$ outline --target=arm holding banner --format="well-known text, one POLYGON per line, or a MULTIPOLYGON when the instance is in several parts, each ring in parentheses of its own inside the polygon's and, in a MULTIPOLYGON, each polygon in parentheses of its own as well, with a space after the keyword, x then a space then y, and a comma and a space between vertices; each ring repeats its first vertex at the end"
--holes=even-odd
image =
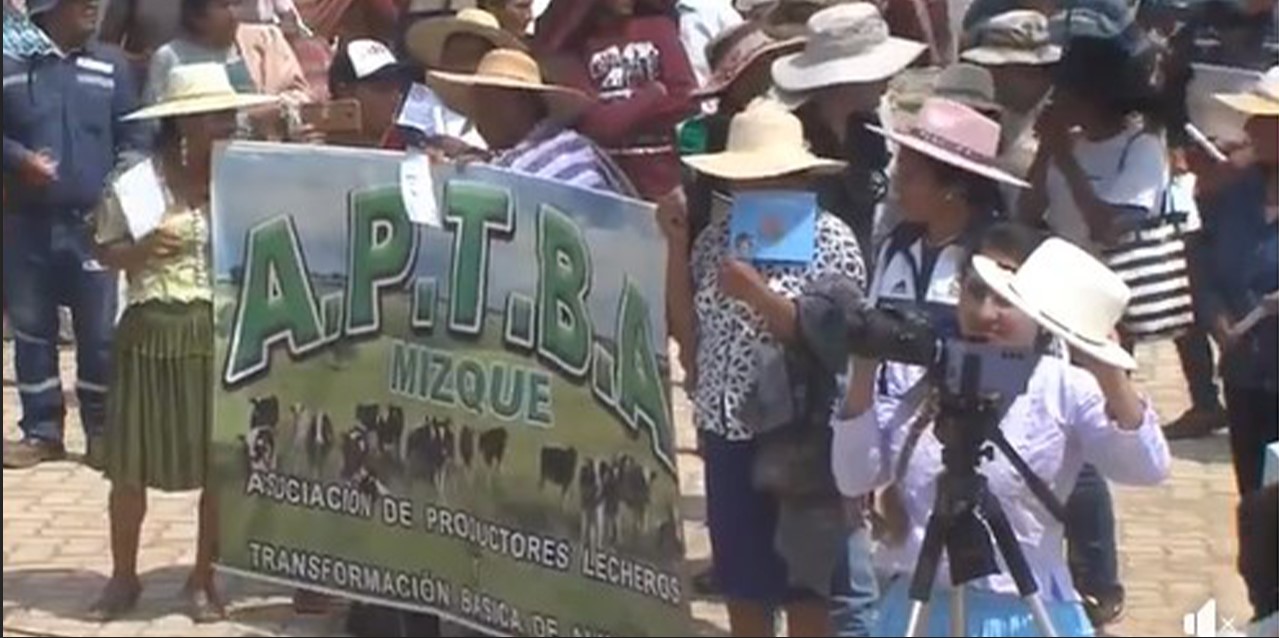
POLYGON ((667 240, 666 302, 669 331, 680 347, 680 362, 687 379, 696 379, 696 348, 697 330, 694 306, 694 289, 691 276, 692 266, 690 262, 691 244, 685 203, 682 199, 682 190, 676 190, 658 205, 657 214, 660 227, 667 240))

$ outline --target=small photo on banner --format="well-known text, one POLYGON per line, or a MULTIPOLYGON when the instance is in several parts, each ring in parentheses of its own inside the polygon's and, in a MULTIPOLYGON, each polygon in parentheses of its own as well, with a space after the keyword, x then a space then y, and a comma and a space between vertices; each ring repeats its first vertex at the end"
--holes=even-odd
POLYGON ((730 215, 730 251, 740 259, 761 263, 807 264, 812 261, 815 249, 818 206, 815 193, 802 191, 754 191, 735 193, 730 215))

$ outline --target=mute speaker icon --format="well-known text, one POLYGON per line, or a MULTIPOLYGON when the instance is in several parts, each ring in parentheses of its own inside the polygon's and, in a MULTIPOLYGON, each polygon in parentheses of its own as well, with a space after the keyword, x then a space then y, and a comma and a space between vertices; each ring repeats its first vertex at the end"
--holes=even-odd
POLYGON ((1186 635, 1202 638, 1217 638, 1217 603, 1215 599, 1209 599, 1199 610, 1183 615, 1183 630, 1186 635))

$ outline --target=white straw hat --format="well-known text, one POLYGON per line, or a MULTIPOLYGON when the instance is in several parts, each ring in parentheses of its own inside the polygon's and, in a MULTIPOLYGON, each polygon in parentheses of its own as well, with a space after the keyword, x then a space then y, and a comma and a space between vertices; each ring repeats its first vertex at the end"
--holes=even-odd
POLYGON ((780 58, 774 62, 772 69, 774 83, 785 92, 802 92, 830 86, 881 81, 892 77, 910 65, 927 47, 923 43, 891 36, 886 22, 876 6, 868 2, 854 2, 831 6, 812 15, 806 25, 806 46, 802 52, 780 58))
POLYGON ((1131 295, 1130 289, 1119 276, 1083 249, 1065 240, 1053 237, 1044 241, 1014 273, 984 255, 973 256, 973 270, 995 293, 1024 312, 1043 328, 1065 340, 1068 344, 1108 365, 1129 370, 1136 368, 1134 357, 1109 337, 1124 313, 1131 295))
POLYGON ((949 99, 935 97, 927 99, 911 127, 903 132, 891 131, 869 124, 867 128, 900 144, 942 162, 987 178, 1025 188, 1030 187, 1026 181, 1011 174, 999 166, 998 154, 1001 131, 1000 125, 968 106, 949 99))
POLYGON ((464 115, 471 115, 474 111, 473 88, 483 86, 537 93, 544 99, 551 117, 562 122, 573 120, 594 103, 593 98, 575 89, 544 83, 537 63, 527 52, 511 49, 493 49, 482 58, 474 74, 464 74, 435 71, 429 72, 426 79, 428 84, 449 108, 464 115))
POLYGON ((726 150, 718 153, 688 156, 682 159, 686 164, 703 173, 729 180, 746 180, 761 179, 809 171, 830 173, 843 169, 844 162, 817 157, 807 149, 800 120, 782 105, 766 98, 757 98, 740 113, 734 116, 730 123, 726 150))
POLYGON ((1216 99, 1235 110, 1250 116, 1279 116, 1279 65, 1270 68, 1262 78, 1248 91, 1239 93, 1215 95, 1216 99))
POLYGON ((463 8, 454 16, 423 19, 413 23, 405 33, 404 39, 407 50, 416 61, 429 68, 439 66, 448 38, 456 34, 466 33, 477 36, 489 41, 496 48, 508 48, 526 50, 525 45, 514 35, 502 29, 499 21, 493 14, 478 8, 463 8))
POLYGON ((165 91, 156 103, 124 116, 125 121, 153 119, 239 109, 278 102, 278 97, 268 95, 237 93, 231 83, 224 64, 218 63, 198 63, 175 66, 169 73, 165 91))

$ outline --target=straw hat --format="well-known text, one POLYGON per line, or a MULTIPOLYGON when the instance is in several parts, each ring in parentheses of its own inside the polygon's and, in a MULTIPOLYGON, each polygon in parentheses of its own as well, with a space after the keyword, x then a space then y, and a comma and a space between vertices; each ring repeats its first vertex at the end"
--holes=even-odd
POLYGON ((808 171, 827 173, 842 170, 844 162, 817 157, 806 148, 801 121, 778 102, 760 97, 750 103, 746 109, 732 118, 725 152, 687 156, 682 161, 700 172, 728 180, 746 180, 761 179, 808 171))
POLYGON ((774 84, 784 92, 805 92, 820 88, 844 84, 877 82, 890 78, 909 66, 927 47, 922 43, 891 36, 886 22, 875 5, 867 2, 855 2, 828 7, 814 14, 806 24, 807 42, 802 52, 780 58, 774 62, 772 69, 774 84))
POLYGON ((719 35, 706 45, 707 55, 713 66, 713 72, 706 85, 694 92, 693 97, 713 97, 725 91, 753 64, 770 55, 779 55, 797 50, 803 46, 804 41, 801 37, 781 40, 771 37, 758 24, 746 22, 736 26, 719 35))
POLYGON ((537 62, 528 54, 520 50, 498 48, 491 51, 482 58, 474 74, 464 74, 432 71, 427 74, 427 83, 450 109, 465 115, 473 113, 475 108, 472 98, 474 87, 483 86, 538 93, 543 98, 552 117, 560 121, 571 121, 593 104, 593 98, 577 90, 544 83, 537 62))
POLYGON ((123 119, 127 121, 154 119, 240 109, 278 102, 277 96, 237 93, 229 80, 225 65, 220 63, 200 63, 176 66, 170 71, 165 92, 156 103, 126 115, 123 119))
POLYGON ((1000 125, 970 107, 952 100, 934 97, 926 100, 911 128, 903 132, 889 131, 877 126, 866 126, 871 130, 888 138, 902 146, 910 148, 939 161, 994 180, 1025 188, 1029 187, 1028 183, 999 167, 997 158, 1001 132, 1000 125))
POLYGON ((506 48, 526 50, 525 46, 517 37, 502 29, 498 20, 493 14, 478 8, 467 8, 460 10, 455 16, 430 18, 414 22, 405 33, 405 44, 411 56, 420 63, 428 67, 438 67, 447 41, 450 36, 463 33, 470 34, 486 39, 496 48, 506 48))
POLYGON ((984 113, 1000 114, 1003 109, 996 99, 993 75, 987 69, 971 64, 957 63, 944 68, 934 83, 933 93, 935 97, 948 99, 965 105, 984 113))
POLYGON ((1109 337, 1126 310, 1131 294, 1130 289, 1118 275, 1080 247, 1060 238, 1049 238, 1042 243, 1014 273, 981 254, 973 257, 973 270, 995 293, 1027 314, 1043 328, 1060 337, 1077 349, 1111 366, 1130 370, 1136 367, 1133 357, 1109 337))
POLYGON ((1235 110, 1250 116, 1279 116, 1279 65, 1270 68, 1266 73, 1249 91, 1230 94, 1216 94, 1214 98, 1235 110))
POLYGON ((1041 66, 1055 63, 1062 58, 1062 48, 1053 42, 1049 30, 1049 19, 1040 12, 1031 10, 1014 10, 993 17, 973 28, 974 47, 961 52, 961 58, 965 61, 988 66, 1011 65, 1015 64, 1041 66))

